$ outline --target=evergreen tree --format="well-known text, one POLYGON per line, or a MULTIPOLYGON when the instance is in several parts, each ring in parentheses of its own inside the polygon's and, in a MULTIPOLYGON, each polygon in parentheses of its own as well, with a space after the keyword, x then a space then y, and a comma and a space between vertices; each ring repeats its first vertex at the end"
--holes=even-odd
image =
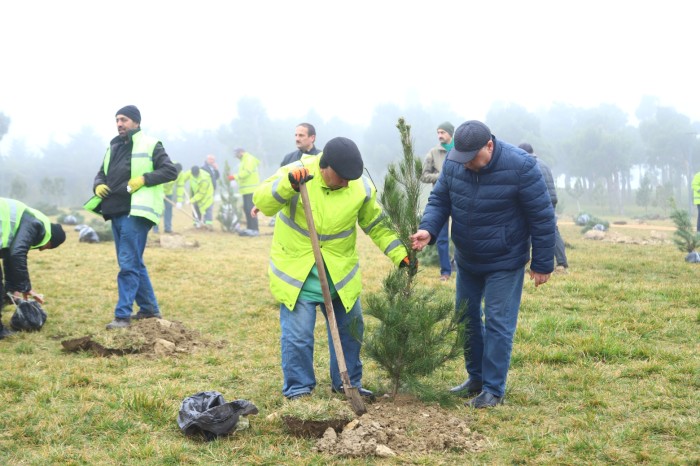
POLYGON ((414 156, 409 127, 401 117, 398 124, 403 150, 403 158, 401 162, 389 166, 384 185, 384 189, 379 198, 384 210, 386 224, 395 231, 408 250, 409 266, 393 269, 384 280, 382 292, 369 295, 367 299, 366 314, 378 319, 380 325, 366 336, 364 346, 366 354, 388 373, 391 383, 391 393, 396 396, 402 384, 425 394, 430 388, 420 382, 420 378, 430 374, 446 362, 463 355, 464 324, 459 323, 454 309, 453 298, 445 291, 441 292, 416 286, 414 279, 418 270, 416 252, 411 249, 410 235, 417 231, 420 218, 420 194, 421 186, 419 178, 422 168, 421 161, 414 156))
POLYGON ((670 215, 677 229, 674 233, 673 241, 680 251, 690 253, 694 252, 700 245, 700 233, 693 232, 693 226, 690 220, 690 217, 687 211, 677 208, 675 201, 672 198, 669 202, 672 210, 671 215, 670 215))
POLYGON ((242 214, 238 205, 238 200, 235 192, 228 177, 231 173, 229 162, 226 161, 223 175, 218 181, 220 188, 221 204, 217 216, 217 220, 221 223, 223 231, 232 232, 238 232, 241 228, 239 223, 240 215, 242 214))
POLYGON ((648 211, 648 206, 651 204, 653 191, 652 182, 650 177, 648 173, 643 176, 640 182, 640 186, 636 194, 636 204, 645 208, 645 213, 649 212, 648 211))

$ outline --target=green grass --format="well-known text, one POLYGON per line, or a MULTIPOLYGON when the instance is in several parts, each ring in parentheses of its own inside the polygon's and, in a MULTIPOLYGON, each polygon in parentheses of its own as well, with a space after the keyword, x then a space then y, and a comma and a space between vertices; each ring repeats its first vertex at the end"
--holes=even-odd
MULTIPOLYGON (((87 464, 392 464, 392 460, 343 460, 314 453, 312 440, 290 437, 277 415, 286 407, 281 392, 278 307, 269 292, 266 272, 271 235, 243 239, 229 234, 194 231, 179 216, 175 227, 200 243, 197 249, 170 250, 148 247, 145 258, 165 318, 180 321, 209 339, 226 343, 194 354, 161 359, 136 355, 106 358, 61 352, 60 340, 89 334, 104 339, 116 299, 116 262, 113 244, 78 244, 75 231, 58 251, 30 252, 29 264, 35 289, 46 295, 49 318, 42 332, 21 334, 0 342, 0 465, 87 464), (208 444, 183 437, 175 422, 182 399, 203 390, 218 390, 229 400, 250 399, 261 411, 251 418, 250 428, 208 444)), ((452 452, 417 455, 394 461, 422 464, 700 464, 700 421, 700 266, 686 263, 672 244, 646 246, 584 241, 575 225, 564 225, 560 228, 567 242, 571 273, 553 276, 549 283, 537 289, 526 281, 504 407, 473 412, 459 404, 449 408, 461 416, 472 416, 472 429, 488 437, 492 447, 482 453, 468 455, 452 452)), ((365 291, 377 291, 390 264, 363 234, 359 233, 365 291)), ((331 398, 325 329, 319 317, 316 330, 317 399, 331 398)), ((430 382, 437 388, 448 388, 464 379, 463 362, 457 361, 435 372, 430 382)), ((365 360, 365 385, 380 392, 389 382, 372 361, 365 360)), ((418 278, 428 287, 455 287, 438 281, 438 268, 424 268, 418 278)), ((624 235, 648 236, 649 230, 625 229, 624 235)), ((11 311, 7 308, 3 321, 8 323, 11 311)), ((367 317, 368 332, 374 323, 367 317)))

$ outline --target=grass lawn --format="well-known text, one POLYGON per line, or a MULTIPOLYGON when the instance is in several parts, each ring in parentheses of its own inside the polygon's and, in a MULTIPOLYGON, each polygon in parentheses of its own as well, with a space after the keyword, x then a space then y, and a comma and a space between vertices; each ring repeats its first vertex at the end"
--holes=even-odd
MULTIPOLYGON (((526 279, 505 404, 492 410, 470 411, 459 402, 449 409, 472 418, 472 428, 490 439, 491 448, 479 454, 448 452, 388 460, 332 458, 313 452, 314 441, 290 436, 274 413, 282 406, 278 308, 269 291, 266 271, 272 231, 263 217, 261 237, 244 238, 225 233, 196 231, 176 212, 176 229, 201 245, 193 249, 147 248, 145 258, 164 318, 182 322, 212 340, 226 340, 226 344, 195 353, 159 358, 134 355, 103 358, 87 353, 63 353, 59 341, 73 337, 104 334, 117 298, 114 244, 78 244, 76 232, 69 230, 67 243, 55 251, 30 252, 29 262, 34 288, 45 295, 49 319, 41 332, 20 334, 0 342, 0 465, 82 464, 399 464, 700 464, 700 266, 683 262, 684 255, 671 244, 637 245, 584 240, 575 225, 561 225, 572 270, 537 289, 526 279), (180 404, 186 397, 203 390, 218 390, 229 400, 246 399, 257 405, 261 413, 250 418, 250 428, 209 444, 184 438, 175 422, 180 404)), ((359 233, 364 292, 376 290, 391 265, 364 234, 359 233)), ((316 327, 318 393, 331 395, 325 332, 321 317, 316 327)), ((431 383, 445 389, 464 380, 463 362, 457 361, 435 373, 431 383)), ((373 362, 366 359, 364 385, 381 393, 388 382, 373 362)), ((418 276, 423 286, 454 289, 454 282, 440 283, 438 269, 425 267, 418 276)), ((649 229, 626 227, 621 234, 648 238, 649 229)), ((8 323, 12 308, 6 309, 2 322, 8 323)), ((366 317, 369 332, 374 322, 366 317)))

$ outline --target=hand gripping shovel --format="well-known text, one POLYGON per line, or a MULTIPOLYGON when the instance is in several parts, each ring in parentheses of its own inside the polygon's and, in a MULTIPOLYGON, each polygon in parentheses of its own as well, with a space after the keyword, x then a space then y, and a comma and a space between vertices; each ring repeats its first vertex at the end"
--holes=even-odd
POLYGON ((299 187, 311 241, 322 289, 327 316, 338 365, 345 395, 350 400, 353 411, 359 416, 367 412, 364 402, 357 387, 352 387, 350 382, 335 316, 324 264, 320 249, 319 242, 310 205, 306 184, 302 182, 299 187))

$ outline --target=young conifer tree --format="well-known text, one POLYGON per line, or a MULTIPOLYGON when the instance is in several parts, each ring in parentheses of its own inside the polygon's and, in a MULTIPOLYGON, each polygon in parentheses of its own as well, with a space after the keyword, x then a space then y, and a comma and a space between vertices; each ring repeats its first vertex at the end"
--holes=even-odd
POLYGON ((228 161, 226 161, 224 171, 224 176, 219 179, 220 192, 221 198, 221 204, 217 216, 217 220, 221 223, 223 231, 232 232, 236 232, 240 230, 239 218, 241 213, 238 204, 238 200, 235 195, 235 192, 228 178, 230 174, 230 167, 228 161))
POLYGON ((385 213, 385 221, 397 234, 408 251, 410 265, 392 270, 384 280, 382 291, 368 296, 365 314, 375 317, 379 324, 365 335, 364 347, 365 353, 387 372, 391 383, 391 394, 396 395, 402 386, 424 394, 430 391, 429 386, 420 382, 420 378, 429 375, 446 362, 463 355, 464 326, 457 321, 452 294, 417 286, 415 280, 418 269, 416 254, 411 248, 410 236, 417 231, 420 219, 420 198, 421 184, 419 179, 422 168, 421 161, 414 156, 409 127, 401 117, 397 124, 403 149, 403 159, 397 164, 391 164, 385 178, 383 191, 379 198, 385 213))
POLYGON ((672 210, 670 216, 676 226, 676 230, 672 239, 674 243, 681 252, 693 253, 700 245, 700 233, 696 232, 693 232, 693 226, 690 220, 690 216, 687 211, 680 209, 677 207, 674 199, 670 199, 669 203, 672 210))

